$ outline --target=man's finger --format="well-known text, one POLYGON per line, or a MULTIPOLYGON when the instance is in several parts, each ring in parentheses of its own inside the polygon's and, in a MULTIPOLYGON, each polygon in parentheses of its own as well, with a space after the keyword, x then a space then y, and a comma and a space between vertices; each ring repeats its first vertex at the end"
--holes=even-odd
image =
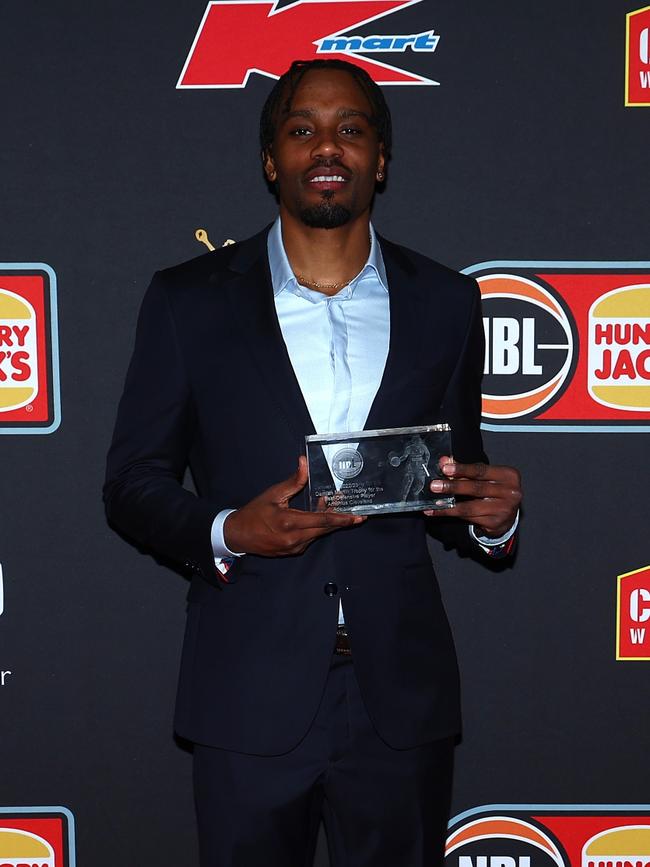
POLYGON ((455 462, 448 462, 441 467, 443 474, 449 478, 462 478, 500 482, 504 484, 518 486, 520 479, 518 471, 512 467, 486 464, 482 462, 467 464, 455 462))
POLYGON ((462 502, 457 502, 455 506, 448 508, 433 510, 426 510, 425 514, 431 516, 450 517, 454 517, 469 521, 476 524, 490 523, 494 522, 498 523, 504 520, 509 510, 499 508, 498 505, 500 501, 488 499, 473 499, 462 502))
POLYGON ((457 479, 434 479, 430 484, 430 490, 435 493, 449 495, 468 496, 476 498, 507 498, 511 495, 515 496, 510 489, 497 482, 483 479, 477 480, 459 478, 457 479))
POLYGON ((283 553, 288 554, 302 553, 308 545, 316 539, 337 530, 348 528, 366 521, 366 516, 357 516, 343 513, 325 512, 318 513, 304 512, 297 510, 285 510, 283 514, 282 532, 283 546, 283 553))
POLYGON ((331 510, 314 512, 289 509, 283 513, 283 529, 290 531, 333 529, 363 523, 367 516, 354 515, 349 513, 331 511, 331 510))

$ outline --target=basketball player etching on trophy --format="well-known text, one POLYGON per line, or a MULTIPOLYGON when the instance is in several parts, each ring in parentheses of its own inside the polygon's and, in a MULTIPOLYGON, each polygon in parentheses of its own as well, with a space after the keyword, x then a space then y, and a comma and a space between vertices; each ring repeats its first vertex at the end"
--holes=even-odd
POLYGON ((450 427, 447 423, 425 426, 385 429, 337 434, 310 435, 305 438, 309 477, 309 507, 313 512, 327 509, 364 515, 450 508, 455 504, 454 497, 444 497, 429 490, 431 479, 444 477, 440 470, 439 461, 442 456, 452 456, 450 427))

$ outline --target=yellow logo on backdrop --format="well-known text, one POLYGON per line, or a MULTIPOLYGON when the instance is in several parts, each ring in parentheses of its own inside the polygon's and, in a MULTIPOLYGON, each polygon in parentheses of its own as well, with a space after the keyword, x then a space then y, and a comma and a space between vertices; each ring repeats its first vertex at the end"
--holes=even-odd
POLYGON ((626 865, 630 864, 634 867, 650 867, 650 825, 636 825, 609 829, 596 835, 585 843, 582 853, 582 867, 606 867, 613 864, 626 865))
POLYGON ((9 828, 0 828, 0 867, 55 867, 54 851, 47 841, 27 831, 9 828))

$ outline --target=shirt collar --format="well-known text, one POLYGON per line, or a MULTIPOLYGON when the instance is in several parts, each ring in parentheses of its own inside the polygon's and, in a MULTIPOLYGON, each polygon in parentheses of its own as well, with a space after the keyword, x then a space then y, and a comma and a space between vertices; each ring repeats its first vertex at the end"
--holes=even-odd
MULTIPOLYGON (((292 270, 287 257, 282 239, 281 220, 279 215, 268 233, 267 248, 274 296, 278 296, 282 292, 286 290, 295 293, 299 285, 292 270)), ((348 285, 348 294, 351 295, 360 281, 363 277, 374 272, 384 291, 388 293, 388 285, 382 253, 374 228, 370 223, 370 251, 368 259, 362 270, 348 285)), ((307 294, 317 296, 314 300, 328 297, 303 287, 300 294, 307 294)))

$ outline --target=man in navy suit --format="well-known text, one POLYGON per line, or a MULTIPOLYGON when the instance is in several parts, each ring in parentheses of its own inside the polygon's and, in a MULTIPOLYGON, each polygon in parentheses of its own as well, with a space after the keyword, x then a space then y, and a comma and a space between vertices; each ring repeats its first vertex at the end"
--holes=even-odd
POLYGON ((109 457, 105 498, 110 521, 135 540, 182 563, 193 573, 175 721, 178 733, 193 742, 202 867, 291 867, 311 864, 320 817, 324 817, 332 865, 428 867, 441 864, 450 790, 453 741, 460 724, 455 652, 426 543, 427 529, 448 543, 501 557, 512 548, 521 492, 515 469, 488 466, 479 432, 483 343, 479 293, 474 281, 376 236, 369 217, 376 184, 384 184, 391 145, 390 116, 380 89, 358 67, 338 61, 296 62, 275 86, 263 110, 261 129, 263 169, 279 200, 279 220, 253 238, 157 274, 146 295, 109 457), (431 482, 433 491, 461 498, 446 512, 408 513, 370 518, 307 509, 304 440, 306 434, 421 425, 448 421, 453 431, 454 458, 442 459, 444 478, 431 482), (198 495, 181 486, 189 464, 198 495))

